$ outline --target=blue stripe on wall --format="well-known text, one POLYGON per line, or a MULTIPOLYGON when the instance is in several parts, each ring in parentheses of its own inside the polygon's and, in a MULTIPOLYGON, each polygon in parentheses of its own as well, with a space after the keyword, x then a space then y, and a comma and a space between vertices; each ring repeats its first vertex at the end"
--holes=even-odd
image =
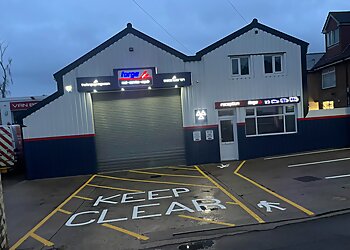
POLYGON ((276 155, 277 155, 328 148, 338 148, 350 146, 350 118, 346 117, 347 118, 324 119, 316 120, 304 120, 298 121, 298 133, 292 134, 249 137, 245 137, 245 128, 244 124, 239 124, 237 128, 238 129, 239 155, 240 160, 276 155))
POLYGON ((87 174, 96 173, 97 169, 97 165, 95 143, 95 136, 89 137, 82 137, 63 139, 24 141, 24 147, 27 175, 27 179, 32 179, 67 176, 87 174))

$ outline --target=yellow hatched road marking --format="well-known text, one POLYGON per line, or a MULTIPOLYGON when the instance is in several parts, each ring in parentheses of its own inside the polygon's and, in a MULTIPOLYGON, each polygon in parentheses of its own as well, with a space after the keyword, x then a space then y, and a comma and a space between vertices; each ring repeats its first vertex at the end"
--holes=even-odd
POLYGON ((86 200, 91 201, 94 199, 90 198, 76 195, 73 197, 76 198, 86 200))
POLYGON ((266 222, 255 213, 245 205, 229 192, 221 186, 211 178, 207 175, 197 166, 195 166, 198 171, 210 181, 218 188, 230 198, 235 202, 250 215, 260 223, 263 223, 266 222))
POLYGON ((226 204, 237 205, 239 204, 235 202, 229 202, 231 201, 227 202, 226 203, 226 204))
POLYGON ((36 240, 42 243, 43 245, 51 247, 52 246, 54 246, 54 243, 49 241, 34 233, 31 233, 30 236, 36 240))
POLYGON ((137 192, 141 192, 141 190, 136 190, 130 189, 120 188, 108 186, 104 186, 92 184, 88 184, 87 186, 100 188, 108 189, 117 190, 124 191, 137 192))
POLYGON ((94 175, 90 177, 88 181, 87 181, 78 189, 63 202, 55 209, 48 215, 43 219, 33 228, 28 232, 13 245, 10 249, 10 250, 14 250, 18 248, 23 242, 31 236, 33 235, 37 235, 34 232, 38 229, 48 220, 60 209, 66 204, 75 196, 93 179, 97 175, 94 175))
POLYGON ((185 170, 194 171, 198 171, 196 169, 188 167, 174 167, 170 166, 165 168, 172 169, 185 170))
POLYGON ((59 209, 58 211, 68 215, 71 215, 73 213, 71 212, 63 209, 59 209))
POLYGON ((128 230, 118 227, 105 223, 103 224, 102 225, 102 226, 118 231, 129 235, 141 240, 148 240, 149 238, 149 237, 135 233, 136 232, 132 232, 128 230))
POLYGON ((239 173, 238 172, 242 167, 245 163, 247 161, 243 161, 237 168, 234 172, 234 174, 244 179, 252 184, 265 191, 281 200, 282 200, 300 210, 310 216, 314 216, 315 214, 311 211, 305 208, 286 198, 278 194, 263 186, 258 183, 239 173))
POLYGON ((184 218, 200 221, 208 223, 215 224, 223 225, 231 227, 235 226, 235 224, 228 223, 224 222, 215 221, 208 219, 195 217, 183 215, 178 215, 179 217, 184 218))
POLYGON ((128 181, 135 182, 151 183, 162 184, 176 185, 191 186, 201 187, 212 188, 217 188, 214 186, 203 185, 197 184, 182 183, 176 182, 168 182, 147 180, 137 179, 123 178, 110 176, 100 175, 96 175, 97 177, 113 179, 118 180, 128 181))
POLYGON ((195 175, 189 175, 173 174, 160 173, 154 172, 141 171, 135 170, 129 170, 129 172, 141 174, 156 175, 164 176, 177 177, 194 178, 204 178, 206 177, 195 175))

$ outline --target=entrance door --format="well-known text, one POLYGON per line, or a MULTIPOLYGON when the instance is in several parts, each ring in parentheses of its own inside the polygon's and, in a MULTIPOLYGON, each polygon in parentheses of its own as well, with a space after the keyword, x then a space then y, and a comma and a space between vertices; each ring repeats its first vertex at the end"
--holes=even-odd
POLYGON ((233 116, 219 116, 219 122, 220 144, 220 150, 221 160, 223 161, 234 160, 238 159, 238 153, 237 134, 236 117, 232 115, 233 116))

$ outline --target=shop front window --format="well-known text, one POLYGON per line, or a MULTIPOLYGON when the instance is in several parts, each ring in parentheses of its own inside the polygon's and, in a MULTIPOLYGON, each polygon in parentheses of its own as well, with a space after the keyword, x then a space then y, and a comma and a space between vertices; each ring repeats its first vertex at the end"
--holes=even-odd
POLYGON ((266 135, 286 133, 292 133, 296 132, 296 114, 294 105, 287 105, 283 106, 258 107, 250 108, 246 108, 246 115, 245 122, 246 134, 247 136, 266 135))

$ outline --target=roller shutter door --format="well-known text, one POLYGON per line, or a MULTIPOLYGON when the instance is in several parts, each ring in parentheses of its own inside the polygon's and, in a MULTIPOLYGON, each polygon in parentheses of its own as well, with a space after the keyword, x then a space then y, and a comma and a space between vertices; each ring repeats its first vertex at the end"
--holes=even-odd
POLYGON ((107 171, 126 168, 137 168, 170 165, 178 165, 185 164, 185 160, 184 137, 182 123, 182 117, 180 95, 179 89, 173 89, 169 90, 136 91, 124 92, 96 93, 92 94, 95 126, 97 156, 99 171, 107 171))

